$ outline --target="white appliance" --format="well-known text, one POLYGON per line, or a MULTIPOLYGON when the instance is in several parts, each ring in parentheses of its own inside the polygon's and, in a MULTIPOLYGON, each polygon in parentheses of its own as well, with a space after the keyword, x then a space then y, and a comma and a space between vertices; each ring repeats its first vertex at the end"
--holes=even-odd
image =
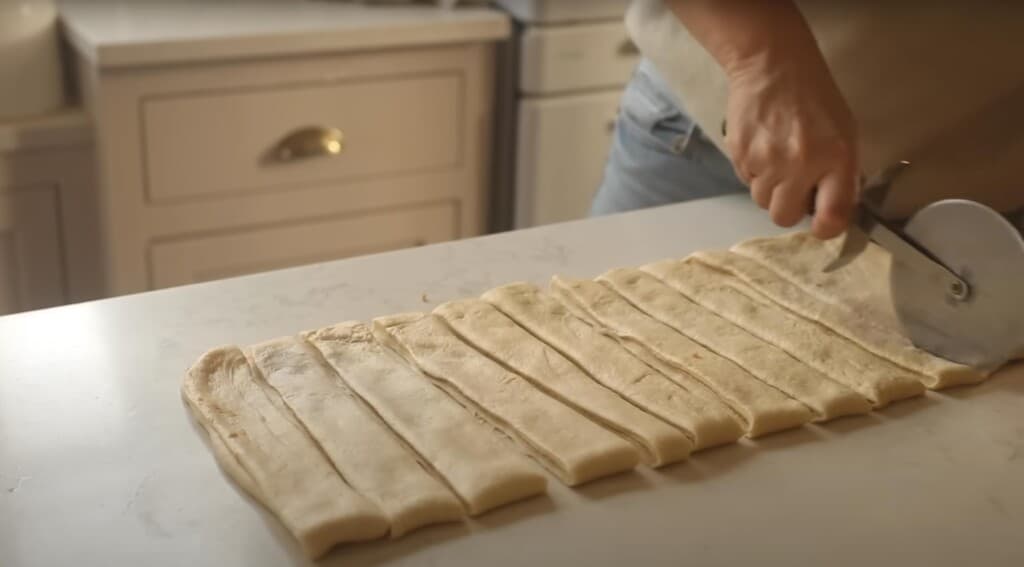
POLYGON ((594 191, 600 185, 622 90, 640 57, 622 22, 629 0, 495 0, 516 19, 516 33, 501 57, 503 74, 499 83, 499 100, 506 114, 498 119, 500 125, 496 175, 499 191, 495 198, 492 223, 496 229, 522 228, 586 217, 594 191))

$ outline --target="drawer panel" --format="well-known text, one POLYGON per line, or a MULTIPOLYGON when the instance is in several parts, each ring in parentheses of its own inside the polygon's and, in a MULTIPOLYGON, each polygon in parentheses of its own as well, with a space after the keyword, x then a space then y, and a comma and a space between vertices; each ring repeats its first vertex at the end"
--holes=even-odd
POLYGON ((521 64, 520 87, 523 92, 529 94, 544 94, 602 87, 611 87, 625 85, 639 60, 637 48, 629 38, 624 23, 617 22, 556 27, 529 28, 521 37, 521 64))
POLYGON ((520 103, 516 180, 516 229, 587 217, 593 195, 601 181, 605 162, 612 138, 620 95, 618 91, 603 93, 526 100, 520 103))
POLYGON ((353 216, 342 216, 332 219, 319 219, 291 225, 233 231, 225 234, 186 238, 152 244, 150 251, 150 281, 153 289, 230 277, 450 240, 459 237, 457 208, 454 203, 441 203, 413 208, 353 216))
POLYGON ((336 181, 455 167, 460 157, 460 133, 463 81, 458 72, 395 78, 362 79, 337 83, 275 88, 256 91, 232 91, 149 99, 142 103, 145 174, 148 201, 155 203, 205 196, 261 190, 265 191, 318 182, 336 181), (341 132, 340 147, 324 146, 339 153, 284 159, 278 154, 285 139, 299 129, 333 128, 341 132))

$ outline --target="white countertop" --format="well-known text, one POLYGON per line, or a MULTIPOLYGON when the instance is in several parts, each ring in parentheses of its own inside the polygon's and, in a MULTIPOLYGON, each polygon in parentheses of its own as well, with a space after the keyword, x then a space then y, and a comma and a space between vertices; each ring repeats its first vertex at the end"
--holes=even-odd
MULTIPOLYGON (((183 371, 206 349, 224 343, 248 343, 350 319, 432 307, 436 302, 471 295, 513 280, 545 281, 554 273, 589 277, 609 268, 727 246, 743 238, 774 232, 765 215, 739 196, 668 207, 0 318, 0 566, 13 567, 68 565, 112 565, 254 567, 306 564, 282 528, 222 475, 178 397, 183 371)), ((330 565, 831 565, 1024 565, 1024 374, 1019 367, 983 384, 897 404, 878 413, 800 429, 697 454, 687 462, 655 472, 646 470, 597 481, 573 492, 552 482, 551 494, 494 511, 469 524, 430 527, 401 539, 342 547, 322 563, 330 565)))
POLYGON ((230 59, 347 51, 500 40, 510 35, 510 22, 502 12, 487 8, 464 8, 448 11, 429 5, 403 6, 372 6, 335 0, 257 0, 244 2, 165 0, 101 0, 85 1, 65 0, 60 7, 61 17, 67 36, 76 49, 98 67, 142 66, 230 59))

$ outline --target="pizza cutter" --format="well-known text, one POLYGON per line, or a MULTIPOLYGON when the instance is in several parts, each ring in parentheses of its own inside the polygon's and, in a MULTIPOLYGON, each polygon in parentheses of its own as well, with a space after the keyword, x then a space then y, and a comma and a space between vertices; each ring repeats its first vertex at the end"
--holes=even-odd
POLYGON ((893 180, 909 164, 901 162, 865 186, 865 195, 844 238, 839 255, 824 271, 831 271, 849 263, 873 241, 891 253, 890 287, 894 310, 906 334, 915 345, 940 357, 984 370, 994 370, 1011 359, 1024 357, 1024 241, 1019 228, 998 212, 977 202, 960 199, 938 201, 921 209, 900 229, 882 219, 877 210, 893 180))

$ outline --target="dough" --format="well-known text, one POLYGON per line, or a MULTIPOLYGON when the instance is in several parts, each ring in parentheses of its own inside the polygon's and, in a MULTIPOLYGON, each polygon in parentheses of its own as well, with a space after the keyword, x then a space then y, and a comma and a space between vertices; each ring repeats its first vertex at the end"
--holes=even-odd
POLYGON ((819 322, 871 352, 894 363, 921 374, 920 378, 927 387, 937 389, 957 385, 977 383, 985 379, 985 375, 967 366, 942 359, 914 346, 908 338, 900 332, 874 324, 870 319, 859 315, 844 305, 823 301, 810 294, 764 265, 750 258, 727 251, 701 252, 694 255, 695 260, 731 274, 771 300, 808 319, 819 322))
POLYGON ((805 231, 775 237, 750 239, 730 248, 733 252, 761 262, 821 301, 845 306, 882 327, 898 332, 901 328, 892 306, 888 285, 889 280, 890 258, 887 251, 871 243, 856 259, 841 269, 826 273, 822 271, 838 254, 841 239, 821 241, 805 231))
POLYGON ((409 448, 347 388, 314 348, 301 338, 285 337, 250 347, 252 359, 267 383, 274 388, 326 454, 344 479, 363 496, 378 506, 388 518, 392 537, 397 537, 420 526, 460 519, 464 513, 458 499, 441 481, 426 470, 409 448))
POLYGON ((924 387, 917 375, 870 353, 818 323, 806 320, 759 295, 740 281, 723 272, 691 260, 679 261, 672 260, 641 267, 696 303, 741 327, 763 340, 782 349, 795 358, 834 380, 851 388, 870 400, 878 408, 894 401, 924 394, 924 387))
POLYGON ((504 504, 545 492, 545 477, 529 460, 513 450, 500 434, 476 418, 399 357, 374 341, 367 326, 357 322, 349 322, 302 334, 306 339, 319 350, 345 383, 374 409, 383 421, 439 473, 462 500, 471 514, 475 515, 504 504))
POLYGON ((486 292, 483 297, 520 324, 580 366, 596 380, 613 390, 646 411, 688 432, 695 441, 695 447, 705 447, 734 441, 743 434, 743 426, 730 410, 722 403, 691 392, 642 362, 611 338, 602 334, 586 322, 574 316, 558 301, 529 284, 512 284, 486 292))
POLYGON ((182 392, 197 420, 211 435, 211 444, 224 469, 245 489, 274 513, 298 541, 305 553, 312 558, 321 556, 337 543, 373 539, 388 534, 388 520, 378 508, 347 485, 303 428, 295 420, 273 390, 260 383, 241 350, 236 347, 224 347, 207 352, 187 373, 182 392))
POLYGON ((576 303, 618 336, 641 358, 647 359, 646 350, 675 367, 685 370, 708 386, 742 417, 752 437, 802 425, 814 416, 807 406, 759 380, 735 363, 711 351, 636 308, 607 286, 593 281, 555 278, 552 283, 553 290, 567 302, 576 303))
POLYGON ((683 459, 689 454, 692 444, 683 432, 641 410, 589 377, 585 372, 548 345, 532 335, 488 303, 478 299, 468 299, 441 304, 433 312, 444 318, 448 324, 461 338, 531 381, 537 387, 595 421, 631 440, 641 449, 645 461, 656 466, 683 459))
MULTIPOLYGON (((575 297, 565 289, 556 285, 556 280, 559 284, 567 281, 557 276, 553 276, 549 292, 552 297, 573 316, 587 323, 597 332, 609 337, 617 342, 636 358, 694 395, 710 400, 723 402, 743 428, 747 426, 747 420, 711 389, 682 369, 669 365, 661 359, 644 343, 627 336, 619 335, 606 326, 583 306, 575 297)), ((686 433, 692 438, 696 434, 686 433)))
MULTIPOLYGON (((901 329, 885 312, 886 308, 862 308, 875 301, 891 302, 888 290, 876 290, 865 295, 884 294, 884 298, 866 300, 862 292, 860 298, 846 301, 828 296, 827 288, 835 289, 834 293, 843 293, 853 286, 841 283, 827 274, 818 275, 808 270, 813 264, 797 270, 787 270, 784 264, 795 262, 779 255, 781 246, 793 245, 795 255, 802 249, 818 250, 817 258, 821 260, 828 247, 820 241, 785 237, 782 241, 771 245, 762 254, 760 245, 755 241, 740 245, 743 253, 698 253, 699 260, 732 273, 776 302, 810 319, 818 321, 877 355, 924 375, 925 386, 935 389, 981 382, 987 375, 970 367, 943 359, 914 346, 901 329), (868 314, 883 313, 881 321, 889 321, 888 326, 868 314), (824 289, 817 291, 813 281, 820 278, 819 283, 824 289)), ((872 243, 865 253, 870 255, 862 265, 860 258, 853 262, 862 276, 876 282, 888 282, 888 267, 876 253, 879 249, 872 243), (864 272, 880 271, 871 275, 864 272)), ((837 272, 856 268, 847 266, 837 272)))
POLYGON ((871 406, 867 399, 847 387, 835 382, 793 358, 781 350, 761 340, 739 327, 694 303, 650 274, 634 269, 617 269, 602 275, 599 279, 606 282, 637 307, 718 354, 731 360, 765 383, 802 402, 816 412, 819 419, 827 419, 870 411, 871 406))
POLYGON ((639 462, 639 453, 633 445, 545 393, 520 376, 479 352, 458 338, 439 316, 417 313, 380 318, 374 321, 375 329, 388 334, 397 343, 396 349, 428 375, 439 381, 446 389, 525 447, 527 451, 566 484, 572 486, 598 478, 633 469, 639 462))

